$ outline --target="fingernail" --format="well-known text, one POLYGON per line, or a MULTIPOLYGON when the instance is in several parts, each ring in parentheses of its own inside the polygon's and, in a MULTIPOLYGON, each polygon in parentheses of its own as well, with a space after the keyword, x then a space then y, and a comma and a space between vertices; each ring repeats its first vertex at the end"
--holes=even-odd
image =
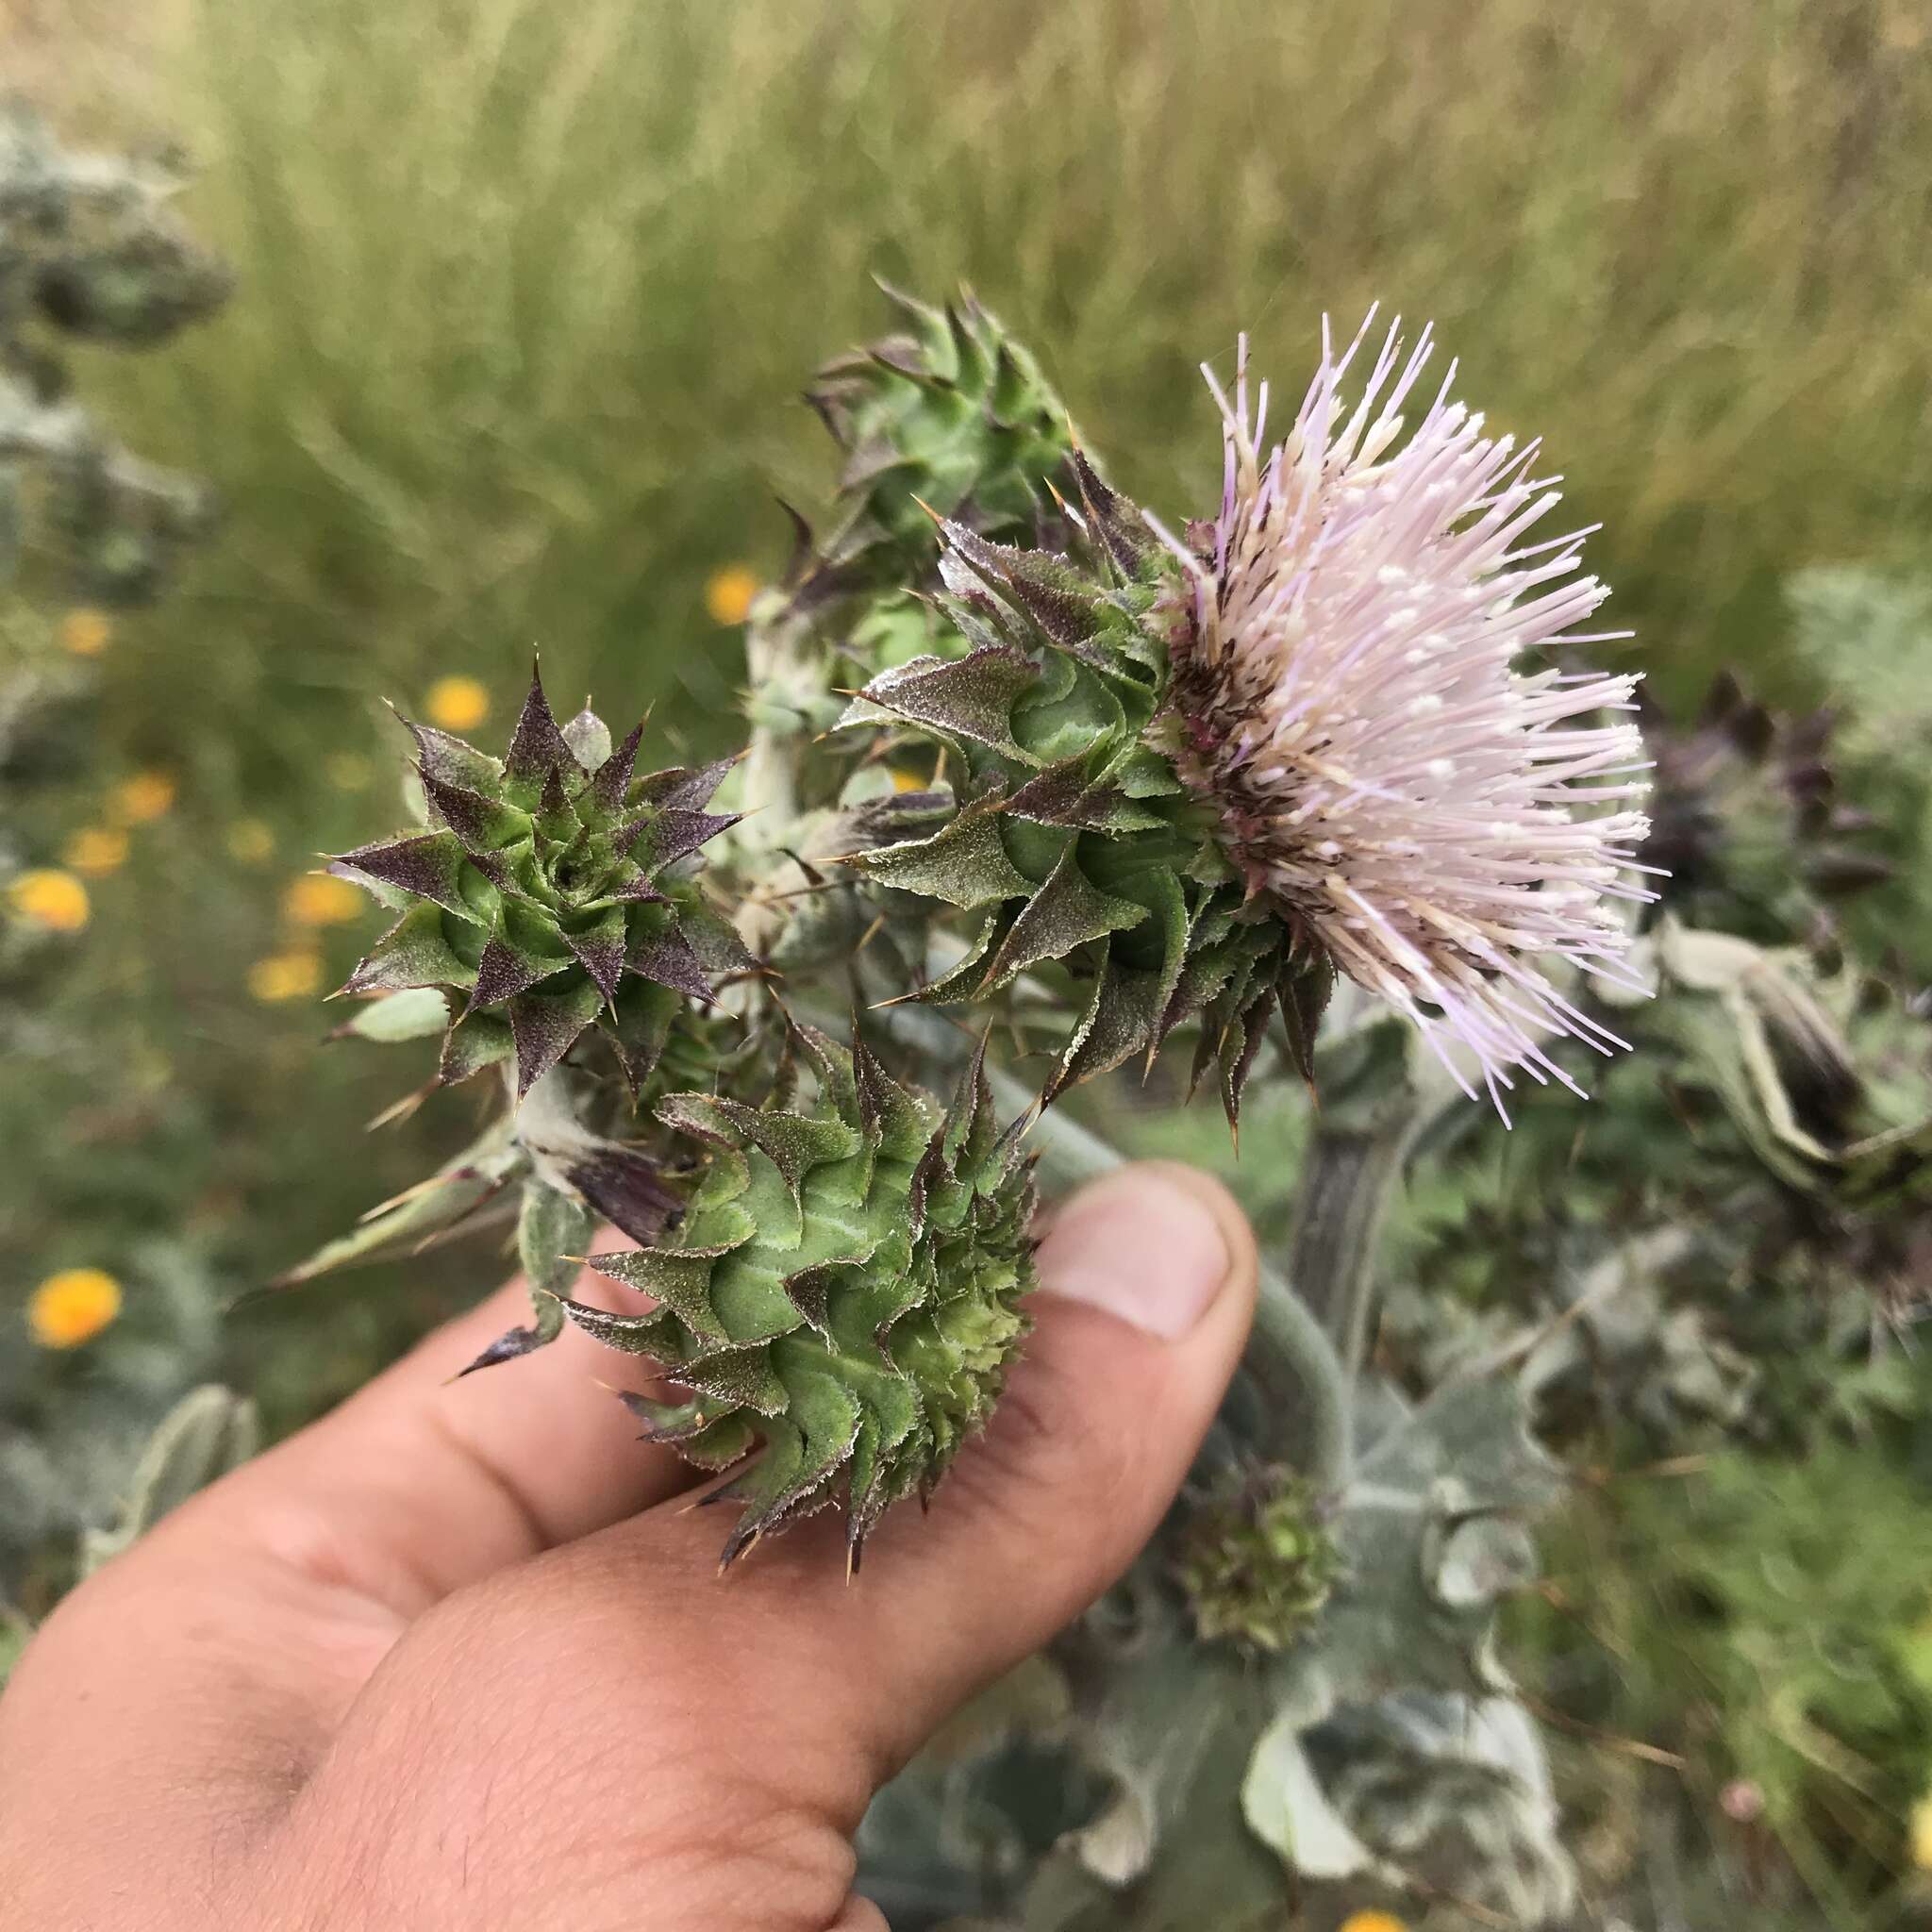
POLYGON ((1081 1191, 1058 1213, 1038 1255, 1037 1264, 1042 1291, 1097 1307, 1152 1335, 1172 1341, 1190 1331, 1218 1295, 1231 1272, 1228 1245, 1211 1208, 1202 1196, 1158 1166, 1127 1168, 1081 1191))

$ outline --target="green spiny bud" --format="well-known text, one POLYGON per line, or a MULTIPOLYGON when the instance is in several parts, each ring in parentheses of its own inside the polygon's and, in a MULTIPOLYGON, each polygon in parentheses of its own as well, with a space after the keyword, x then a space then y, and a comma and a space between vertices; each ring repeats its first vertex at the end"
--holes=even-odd
POLYGON ((535 675, 510 744, 500 760, 437 728, 411 724, 430 828, 341 855, 332 867, 403 912, 341 990, 354 995, 441 988, 451 1007, 439 1077, 457 1081, 494 1063, 511 1061, 520 1097, 596 1024, 609 1038, 634 1091, 654 1068, 685 1000, 712 1001, 711 973, 746 968, 750 959, 691 876, 692 854, 736 820, 703 809, 731 763, 635 774, 641 724, 613 749, 609 730, 589 708, 560 727, 535 675))
POLYGON ((653 1297, 652 1312, 625 1316, 565 1300, 567 1316, 601 1341, 657 1361, 690 1398, 679 1404, 625 1396, 648 1433, 708 1471, 746 1465, 718 1495, 743 1506, 723 1555, 727 1564, 763 1535, 825 1507, 842 1488, 852 1559, 887 1507, 908 1494, 930 1492, 961 1444, 990 1415, 1028 1324, 1019 1305, 1033 1282, 1028 1227, 1034 1198, 1030 1163, 997 1127, 982 1064, 974 1059, 950 1109, 891 1078, 860 1041, 850 1050, 803 1026, 795 1036, 815 1074, 816 1098, 797 1110, 762 1110, 713 1093, 674 1094, 658 1106, 658 1119, 707 1149, 675 1242, 594 1258, 597 1270, 653 1297))
POLYGON ((170 221, 154 216, 91 242, 76 238, 42 264, 35 293, 41 311, 50 323, 69 335, 132 347, 153 345, 213 313, 226 301, 234 287, 232 274, 170 221))
POLYGON ((1339 1548, 1314 1487, 1291 1470, 1272 1466, 1230 1473, 1197 1507, 1185 1527, 1175 1571, 1204 1641, 1226 1640, 1245 1649, 1275 1653, 1287 1648, 1307 1632, 1326 1604, 1342 1567, 1339 1548))
POLYGON ((156 596, 179 548, 207 532, 216 505, 204 485, 141 461, 116 441, 75 395, 67 344, 75 340, 137 350, 156 346, 221 308, 233 280, 224 262, 198 244, 167 206, 186 177, 179 158, 162 154, 130 157, 68 150, 25 103, 0 100, 0 441, 9 473, 0 487, 0 578, 9 577, 43 550, 89 602, 134 606, 156 596))
POLYGON ((839 488, 841 514, 820 557, 841 586, 913 584, 927 576, 939 546, 925 505, 989 535, 1029 540, 1050 507, 1043 481, 1062 468, 1074 441, 1066 411, 1029 354, 968 291, 941 309, 881 285, 910 327, 824 366, 808 396, 846 458, 839 488))

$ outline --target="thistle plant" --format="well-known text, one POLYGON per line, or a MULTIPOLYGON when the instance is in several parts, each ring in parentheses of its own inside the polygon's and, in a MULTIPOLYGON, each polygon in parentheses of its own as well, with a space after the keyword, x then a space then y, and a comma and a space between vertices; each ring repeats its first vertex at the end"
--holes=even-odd
POLYGON ((23 101, 0 100, 0 582, 24 559, 44 558, 67 591, 90 603, 140 604, 158 591, 175 550, 208 525, 212 501, 200 484, 133 457, 99 424, 75 395, 66 350, 71 342, 150 350, 215 312, 228 297, 231 278, 222 262, 194 240, 169 207, 187 178, 179 157, 163 152, 125 158, 67 149, 23 101))
POLYGON ((1672 874, 1672 908, 1682 919, 1773 944, 1790 934, 1820 937, 1836 924, 1839 908, 1893 878, 1896 868, 1874 844, 1877 821, 1868 808, 1850 803, 1833 751, 1838 721, 1826 710, 1788 717, 1750 696, 1728 671, 1715 679, 1693 724, 1679 731, 1659 715, 1648 721, 1657 768, 1650 857, 1672 874))
POLYGON ((349 1039, 438 1041, 406 1107, 469 1078, 498 1095, 475 1142, 293 1275, 513 1223, 533 1313, 469 1367, 491 1368, 575 1330, 650 1363, 669 1393, 625 1397, 644 1434, 723 1479, 728 1564, 810 1514, 842 1509, 849 1564, 894 1502, 930 1492, 991 1412, 1026 1338, 1033 1187, 1091 1176, 1119 1158, 1083 1117, 1082 1084, 1131 1070, 1159 1102, 1210 1080, 1231 1123, 1260 1082, 1306 1103, 1297 1161, 1261 1183, 1294 1200, 1286 1274, 1269 1267, 1244 1369, 1169 1522, 1115 1592, 1038 1662, 1055 1690, 1024 1748, 1057 1766, 1070 1812, 1057 1844, 968 1872, 956 1820, 1017 1821, 1010 1752, 912 1768, 883 1799, 860 1850, 926 1911, 1024 1928, 1276 1923, 1294 1886, 1345 1907, 1406 1887, 1523 1924, 1560 1923, 1580 1893, 1539 1727, 1497 1660, 1495 1610, 1538 1575, 1530 1527, 1608 1401, 1655 1452, 1795 1413, 1879 1295, 1847 1274, 1910 1274, 1932 1147, 1921 1013, 1738 855, 1747 791, 1791 799, 1774 839, 1857 840, 1856 809, 1812 772, 1822 737, 1759 732, 1739 699, 1664 748, 1664 819, 1653 841, 1634 672, 1589 669, 1604 587, 1581 570, 1581 536, 1541 534, 1557 498, 1535 446, 1490 431, 1395 329, 1332 347, 1274 442, 1266 384, 1209 379, 1224 464, 1220 504, 1172 518, 1132 504, 1074 431, 1039 366, 983 307, 897 301, 909 331, 827 367, 814 394, 842 459, 823 535, 801 523, 791 569, 751 607, 743 755, 649 774, 588 709, 561 724, 538 679, 501 757, 413 724, 415 827, 334 861, 396 915, 344 988, 349 1039), (587 1263, 638 1299, 600 1307, 577 1286, 600 1218, 636 1243, 587 1263), (1743 1267, 1774 1284, 1749 1316, 1719 1291, 1743 1267), (1656 904, 1662 874, 1681 863, 1697 885, 1681 916, 1656 904), (1511 1119, 1509 1185, 1488 1179, 1511 1119))
POLYGON ((1290 1061, 1312 1080, 1318 1024, 1338 973, 1417 1024, 1469 1091, 1463 1059, 1498 1101, 1514 1067, 1575 1084, 1542 1041, 1566 1033, 1606 1051, 1616 1037, 1582 1006, 1581 972, 1618 978, 1629 931, 1611 905, 1636 901, 1638 755, 1628 675, 1593 677, 1517 663, 1539 647, 1573 646, 1602 589, 1575 573, 1580 540, 1524 541, 1554 500, 1522 452, 1441 394, 1406 435, 1401 412, 1431 353, 1389 335, 1350 414, 1340 388, 1365 341, 1323 361, 1287 441, 1263 452, 1266 386, 1251 419, 1243 344, 1234 403, 1220 400, 1226 478, 1221 508, 1180 539, 1105 482, 1032 360, 976 302, 931 310, 899 298, 917 333, 829 366, 813 396, 847 457, 832 527, 751 619, 752 735, 744 763, 637 775, 638 731, 619 746, 590 710, 559 726, 536 679, 503 758, 413 725, 423 827, 335 861, 401 913, 341 991, 410 1004, 398 1025, 380 1003, 353 1030, 442 1032, 438 1085, 498 1067, 510 1110, 481 1189, 476 1158, 401 1208, 395 1233, 420 1239, 426 1203, 482 1205, 515 1174, 562 1201, 532 1276, 541 1303, 527 1346, 559 1332, 555 1277, 597 1189, 530 1139, 624 1146, 645 1259, 622 1264, 666 1307, 625 1325, 571 1307, 581 1326, 652 1357, 691 1391, 691 1406, 650 1422, 709 1467, 761 1457, 741 1485, 755 1535, 844 1468, 855 1535, 891 1496, 925 1482, 988 1407, 1023 1326, 1008 1306, 1024 1274, 1015 1169, 977 1091, 944 1128, 876 1058, 908 1050, 841 1027, 847 999, 975 1008, 1054 1053, 1036 1105, 1189 1033, 1195 1079, 1211 1066, 1231 1121, 1278 1008, 1290 1061), (819 1268, 835 1258, 900 1282, 901 1301, 846 1283, 871 1315, 874 1369, 986 1272, 960 1366, 940 1349, 910 1396, 931 1438, 898 1472, 889 1452, 912 1424, 873 1408, 858 1369, 798 1360, 839 1329, 819 1268), (759 874, 814 812, 821 856, 796 897, 845 899, 889 944, 803 961, 759 874), (827 738, 812 735, 825 704, 769 705, 761 678, 828 695, 882 611, 911 608, 928 648, 877 667, 827 738), (707 1090, 645 1092, 671 1037, 708 1042, 707 1090), (951 1254, 938 1203, 964 1188, 991 1231, 951 1254), (712 973, 740 974, 739 1041, 723 1046, 712 973), (810 1109, 789 1107, 802 1056, 820 1070, 810 1109), (720 1148, 697 1179, 677 1141, 692 1135, 720 1148), (838 1389, 827 1412, 804 1420, 807 1387, 838 1389), (609 1062, 633 1112, 610 1112, 609 1062), (722 787, 741 810, 705 809, 722 787))
POLYGON ((1542 1041, 1567 1034, 1604 1053, 1623 1043, 1547 974, 1617 975, 1628 931, 1612 902, 1647 900, 1635 853, 1649 824, 1630 802, 1646 789, 1635 725, 1595 720, 1634 708, 1635 678, 1516 668, 1524 654, 1590 641, 1574 630, 1605 594, 1593 578, 1574 576, 1582 538, 1521 541, 1557 498, 1532 472, 1538 447, 1488 437, 1447 387, 1408 433, 1401 411, 1430 357, 1426 334, 1405 364, 1391 329, 1352 414, 1340 408, 1340 386, 1363 341, 1324 361, 1286 441, 1265 451, 1266 385, 1251 420, 1243 343, 1234 404, 1221 394, 1226 475, 1220 513, 1176 540, 1074 458, 1075 546, 1060 554, 999 547, 954 522, 944 524, 946 610, 967 651, 899 666, 870 684, 846 722, 934 734, 958 761, 955 816, 931 837, 854 857, 870 877, 982 915, 960 961, 922 991, 922 998, 985 1000, 1028 971, 1057 965, 1089 987, 1047 1091, 1157 1049, 1179 1024, 1199 1023, 1196 1074, 1214 1058, 1231 1120, 1270 1012, 1278 1004, 1305 1074, 1316 1022, 1337 971, 1380 996, 1421 1026, 1469 1091, 1466 1058, 1501 1111, 1510 1068, 1577 1086, 1542 1041))

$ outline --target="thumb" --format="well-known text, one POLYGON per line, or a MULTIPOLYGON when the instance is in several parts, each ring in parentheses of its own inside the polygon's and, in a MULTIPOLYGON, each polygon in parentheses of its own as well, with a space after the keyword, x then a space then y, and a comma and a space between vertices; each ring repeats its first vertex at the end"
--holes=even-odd
POLYGON ((903 1510, 886 1545, 869 1548, 861 1588, 846 1591, 808 1548, 787 1554, 799 1567, 766 1581, 795 1620, 803 1590, 841 1675, 822 1681, 841 1718, 874 1742, 882 1769, 895 1770, 960 1703, 1070 1624, 1127 1569, 1169 1508, 1224 1395, 1249 1332, 1257 1272, 1253 1238, 1241 1212, 1219 1183, 1175 1163, 1127 1166, 1074 1195, 1054 1217, 1036 1257, 1040 1290, 1028 1305, 1037 1325, 984 1438, 963 1449, 924 1519, 903 1510))
POLYGON ((841 1531, 829 1512, 771 1541, 720 1580, 716 1517, 671 1502, 459 1592, 418 1622, 368 1688, 306 1797, 326 1816, 332 1788, 364 1784, 372 1763, 392 1762, 403 1740, 438 1818, 420 1822, 443 1843, 477 1746, 467 1713, 451 1710, 451 1684, 489 1684, 494 1753, 548 1767, 543 1809, 566 1820, 604 1809, 612 1790, 631 1793, 627 1847, 641 1865, 652 1859, 652 1809, 666 1807, 694 1923, 779 1924, 726 1907, 758 1890, 743 1874, 770 1858, 774 1818, 810 1823, 837 1851, 808 1882, 791 1871, 782 1885, 802 1924, 832 1923, 851 1870, 843 1841, 874 1791, 959 1704, 1066 1625, 1126 1569, 1169 1507, 1219 1405, 1248 1334, 1256 1275, 1254 1241, 1241 1212, 1220 1185, 1177 1164, 1126 1166, 1074 1196, 1056 1215, 1037 1255, 1036 1328, 985 1435, 963 1448, 924 1517, 906 1505, 891 1511, 868 1542, 863 1572, 847 1584, 841 1531), (689 1819, 714 1821, 694 1871, 689 1819))

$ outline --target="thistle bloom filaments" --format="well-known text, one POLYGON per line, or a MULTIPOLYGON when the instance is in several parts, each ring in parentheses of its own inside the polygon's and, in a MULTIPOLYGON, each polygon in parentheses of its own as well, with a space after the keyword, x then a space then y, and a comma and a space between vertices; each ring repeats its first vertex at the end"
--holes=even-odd
POLYGON ((1603 1053, 1624 1044, 1543 976, 1539 961, 1564 963, 1624 983, 1627 927, 1609 901, 1655 896, 1627 878, 1646 832, 1642 745, 1636 724, 1601 718, 1634 711, 1635 675, 1513 669, 1524 652, 1593 641, 1573 631, 1607 594, 1596 578, 1575 575, 1584 532, 1526 541, 1558 495, 1531 475, 1539 446, 1484 435, 1482 419, 1449 399, 1455 364, 1411 430, 1403 411, 1432 353, 1427 330, 1408 357, 1393 328, 1352 407, 1340 389, 1363 338, 1336 358, 1324 330, 1323 361, 1287 439, 1264 453, 1267 387, 1251 417, 1243 340, 1234 401, 1208 376, 1224 419, 1225 481, 1219 517, 1174 545, 1192 581, 1191 609, 1171 645, 1179 772, 1219 813, 1222 843, 1248 888, 1316 941, 1340 970, 1412 1017, 1466 1088, 1465 1054, 1499 1106, 1512 1067, 1576 1088, 1541 1044, 1549 1034, 1572 1035, 1603 1053))

